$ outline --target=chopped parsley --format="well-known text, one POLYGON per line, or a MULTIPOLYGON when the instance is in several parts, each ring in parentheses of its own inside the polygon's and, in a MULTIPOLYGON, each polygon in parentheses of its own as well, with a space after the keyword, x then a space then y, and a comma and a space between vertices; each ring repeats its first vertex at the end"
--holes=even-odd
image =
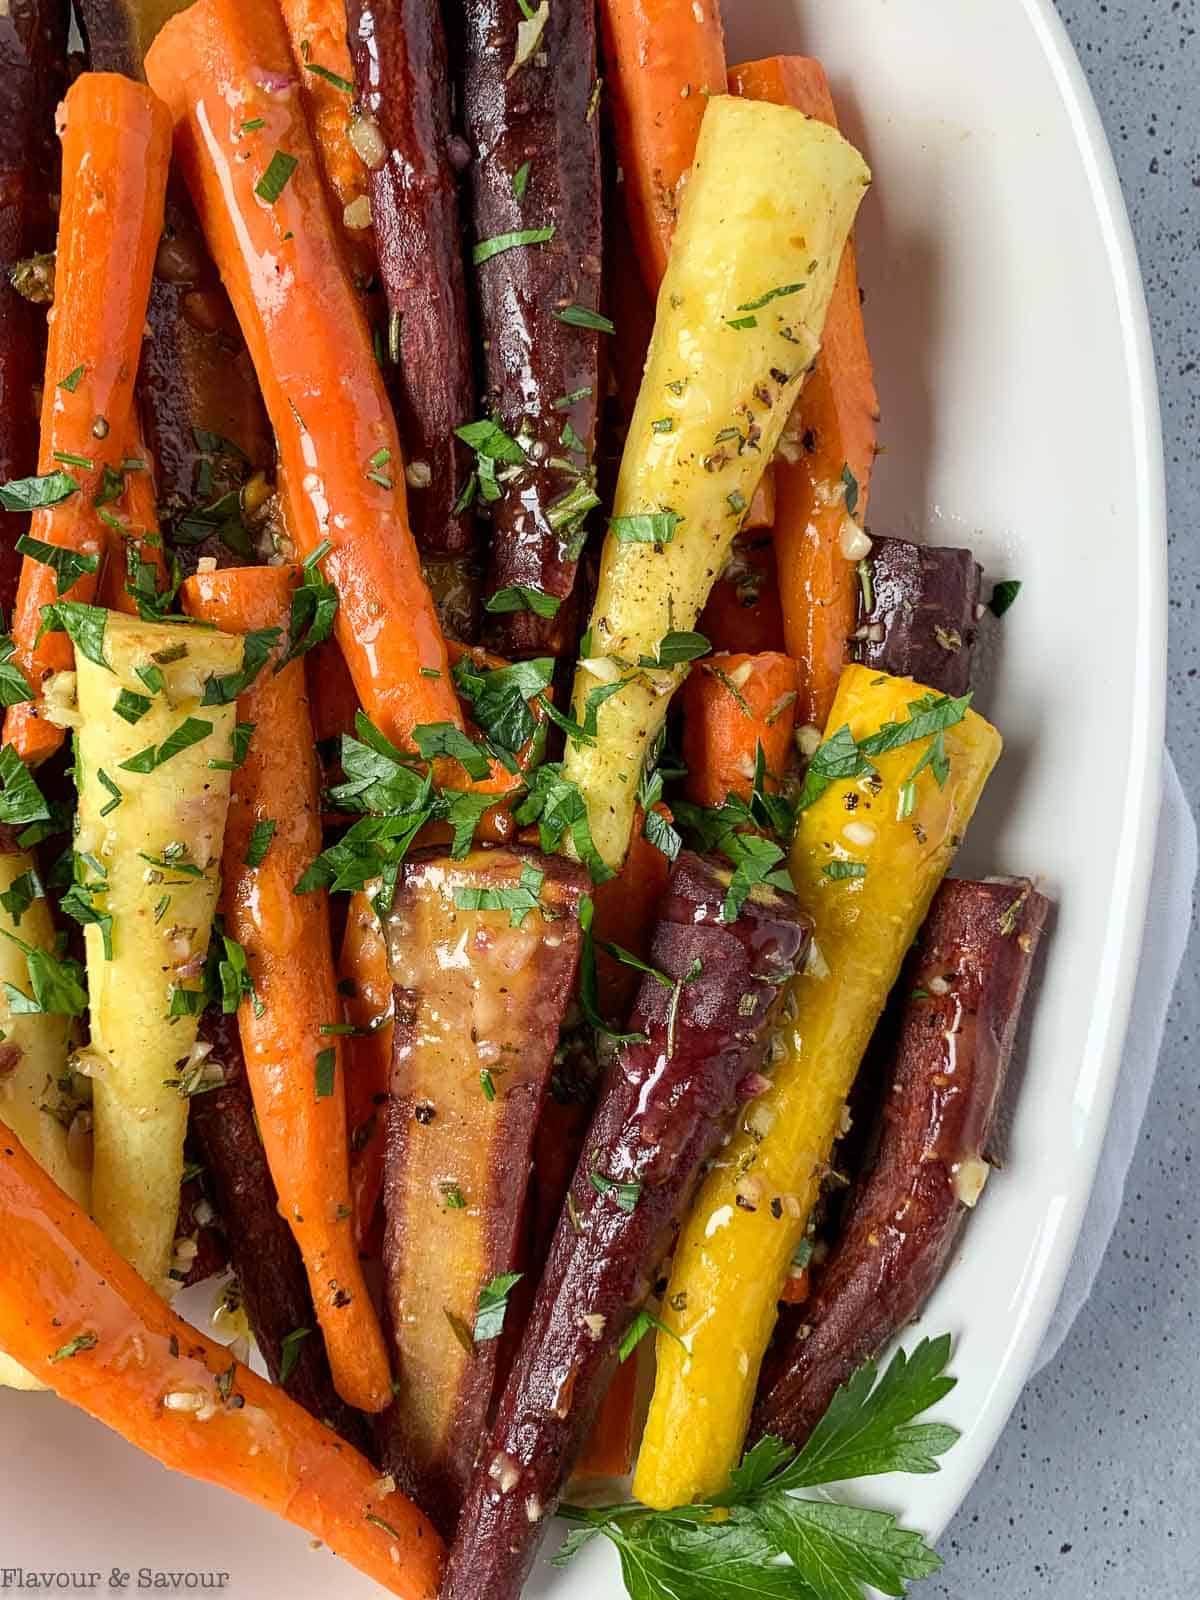
POLYGON ((507 232, 476 243, 472 253, 473 264, 477 266, 503 253, 515 248, 548 242, 555 236, 556 228, 554 224, 543 227, 507 232))
POLYGON ((278 149, 272 155, 266 169, 255 185, 255 194, 272 206, 280 198, 298 164, 297 158, 278 149))

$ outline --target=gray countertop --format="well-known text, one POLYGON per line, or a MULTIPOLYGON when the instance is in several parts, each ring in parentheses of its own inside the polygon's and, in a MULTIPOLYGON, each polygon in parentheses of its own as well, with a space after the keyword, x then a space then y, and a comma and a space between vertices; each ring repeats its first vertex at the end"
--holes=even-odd
MULTIPOLYGON (((1200 1232, 1200 1174, 1192 1158, 1200 1143, 1200 941, 1196 919, 1170 1016, 1166 1045, 1118 1227, 1093 1294, 1057 1358, 1027 1389, 984 1474, 941 1543, 945 1571, 916 1590, 924 1600, 1084 1600, 1101 1595, 1119 1600, 1193 1600, 1200 1592, 1200 1275, 1196 1270, 1196 1240, 1200 1232)), ((1170 665, 1167 739, 1194 805, 1200 785, 1200 392, 1200 0, 1055 0, 1087 73, 1114 151, 1145 275, 1162 395, 1170 522, 1170 665)))

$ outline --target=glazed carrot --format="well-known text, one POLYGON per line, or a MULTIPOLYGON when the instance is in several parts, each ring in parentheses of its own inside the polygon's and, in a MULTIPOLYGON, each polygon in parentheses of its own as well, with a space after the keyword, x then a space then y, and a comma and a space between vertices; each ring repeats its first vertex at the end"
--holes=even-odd
POLYGON ((354 102, 354 71, 347 38, 347 15, 343 0, 281 0, 281 8, 297 68, 301 74, 301 90, 341 238, 356 282, 365 285, 376 269, 366 166, 350 140, 354 102))
POLYGON ((636 1408, 639 1368, 639 1360, 636 1352, 633 1357, 618 1365, 609 1382, 574 1470, 576 1476, 586 1478, 622 1478, 631 1470, 636 1442, 636 1408))
MULTIPOLYGON (((846 657, 846 641, 855 629, 858 581, 853 558, 853 529, 845 541, 847 510, 861 524, 865 517, 879 412, 860 304, 853 241, 846 247, 826 319, 819 359, 799 399, 776 461, 775 539, 786 648, 801 664, 797 721, 823 728, 846 657)), ((781 56, 737 66, 728 74, 731 93, 791 106, 836 127, 838 120, 821 63, 805 57, 781 56)))
MULTIPOLYGON (((153 567, 153 589, 159 593, 168 586, 167 572, 158 517, 156 488, 152 461, 140 433, 136 433, 124 459, 131 464, 124 474, 124 492, 120 500, 108 508, 115 521, 106 523, 107 556, 100 585, 100 603, 108 608, 138 615, 138 605, 130 572, 130 550, 134 553, 137 567, 153 567), (134 468, 134 461, 143 464, 134 468)), ((146 583, 150 575, 142 572, 139 579, 146 583)))
POLYGON ((314 736, 318 742, 353 733, 357 714, 360 709, 358 694, 336 641, 328 640, 315 647, 305 658, 306 677, 314 736))
POLYGON ((726 70, 719 5, 713 0, 603 0, 601 10, 607 71, 612 90, 617 146, 630 222, 647 287, 655 297, 664 273, 677 214, 680 185, 691 165, 708 95, 724 91, 726 70))
POLYGON ((146 58, 147 76, 170 107, 176 126, 175 147, 208 243, 232 300, 260 381, 291 495, 293 536, 305 558, 328 542, 324 570, 340 596, 335 631, 364 708, 378 728, 398 746, 408 746, 414 725, 461 721, 442 636, 409 529, 400 444, 362 307, 347 274, 302 104, 286 32, 276 7, 231 0, 200 0, 165 25, 146 58))
MULTIPOLYGON (((256 724, 243 764, 236 770, 222 860, 224 928, 244 948, 252 991, 243 993, 238 1010, 239 1028, 262 1139, 281 1204, 303 1257, 336 1388, 345 1401, 365 1411, 382 1411, 391 1401, 391 1378, 385 1346, 360 1269, 351 1218, 341 1038, 329 1030, 341 1023, 325 891, 296 896, 295 885, 322 847, 317 766, 300 660, 275 670, 268 664, 238 698, 239 718, 256 724)), ((188 613, 235 634, 286 626, 296 568, 258 567, 199 573, 184 585, 183 602, 188 613)))
POLYGON ((692 669, 682 692, 684 712, 683 756, 688 772, 686 791, 690 801, 703 806, 720 806, 731 793, 747 799, 752 789, 757 751, 761 744, 771 789, 778 788, 778 778, 786 771, 792 747, 798 674, 796 661, 777 652, 757 655, 713 655, 692 669))
MULTIPOLYGON (((95 499, 103 496, 106 472, 117 468, 133 428, 133 388, 144 330, 151 275, 161 229, 171 126, 164 108, 146 88, 118 75, 85 73, 70 88, 62 108, 62 193, 56 273, 56 302, 50 314, 38 464, 39 475, 62 473, 74 482, 66 498, 34 512, 29 538, 73 551, 85 567, 62 591, 73 599, 89 603, 95 596, 106 540, 95 499)), ((38 643, 43 607, 60 597, 55 569, 27 554, 22 566, 13 624, 16 660, 38 696, 47 675, 71 666, 73 647, 65 633, 49 633, 38 643)), ((60 746, 64 732, 40 717, 37 699, 8 709, 3 736, 27 762, 40 762, 60 746)))
POLYGON ((380 922, 365 891, 358 891, 351 897, 337 972, 345 1020, 360 1031, 346 1037, 344 1045, 346 1116, 349 1133, 351 1198, 355 1236, 360 1250, 368 1237, 382 1192, 386 1148, 385 1127, 393 1041, 393 984, 388 967, 386 942, 380 922))
POLYGON ((31 1158, 11 1132, 0 1123, 0 1211, 6 1248, 0 1255, 0 1345, 59 1394, 165 1465, 239 1494, 305 1529, 402 1600, 435 1600, 443 1550, 437 1534, 416 1506, 382 1482, 375 1467, 278 1389, 232 1360, 228 1352, 176 1316, 31 1158))
POLYGON ((784 650, 784 632, 779 596, 776 555, 770 529, 751 537, 737 539, 722 574, 712 588, 696 627, 718 652, 744 652, 752 654, 784 650))

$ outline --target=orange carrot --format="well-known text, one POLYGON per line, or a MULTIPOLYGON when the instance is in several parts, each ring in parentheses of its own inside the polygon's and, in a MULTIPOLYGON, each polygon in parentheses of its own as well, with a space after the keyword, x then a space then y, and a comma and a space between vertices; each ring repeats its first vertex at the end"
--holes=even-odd
POLYGON ((784 649, 784 637, 774 545, 769 532, 752 537, 739 537, 734 544, 730 560, 711 590, 697 627, 717 652, 743 652, 753 654, 784 649))
POLYGON ((773 461, 766 468, 748 508, 742 527, 742 531, 747 531, 770 527, 774 524, 776 499, 775 490, 775 469, 773 461))
POLYGON ((318 645, 305 656, 306 677, 314 735, 318 742, 354 733, 356 715, 360 708, 358 694, 336 641, 331 639, 318 645))
POLYGON ((587 1478, 623 1477, 631 1470, 636 1442, 636 1408, 639 1362, 636 1354, 615 1369, 597 1412, 587 1439, 575 1467, 576 1475, 587 1478))
POLYGON ((683 688, 684 725, 683 756, 689 772, 685 787, 689 800, 704 806, 720 806, 731 793, 747 799, 751 793, 757 749, 762 746, 771 789, 778 787, 774 780, 785 771, 791 751, 798 678, 797 663, 779 652, 756 655, 713 655, 694 667, 683 688))
POLYGON ((320 157, 325 180, 349 264, 357 282, 365 285, 376 269, 366 166, 351 141, 354 71, 347 38, 347 18, 344 0, 282 0, 281 8, 290 39, 295 63, 301 74, 301 90, 320 157))
MULTIPOLYGON (((256 724, 245 759, 234 775, 222 860, 224 927, 245 951, 253 992, 244 993, 238 1009, 239 1029, 262 1139, 281 1204, 303 1257, 336 1388, 345 1401, 365 1411, 382 1411, 392 1400, 387 1351, 358 1261, 351 1214, 341 1038, 332 1030, 341 1022, 325 890, 297 896, 294 885, 322 848, 317 767, 301 661, 294 660, 278 671, 268 663, 238 699, 239 718, 256 724)), ((188 613, 234 633, 286 627, 296 568, 258 567, 199 573, 184 584, 183 601, 188 613)))
POLYGON ((380 922, 365 891, 358 891, 350 899, 338 970, 345 1020, 359 1031, 346 1038, 344 1051, 347 1117, 350 1134, 350 1181, 356 1240, 361 1251, 370 1232, 382 1190, 386 1147, 385 1127, 393 1038, 393 984, 388 967, 386 942, 380 922))
POLYGON ((167 1467, 230 1490, 302 1527, 401 1600, 435 1600, 444 1548, 432 1525, 405 1496, 387 1487, 369 1462, 285 1394, 230 1358, 230 1353, 176 1316, 0 1123, 0 1209, 5 1247, 0 1256, 0 1347, 59 1394, 167 1467))
POLYGON ((57 252, 55 304, 50 314, 38 474, 63 473, 77 485, 63 501, 34 512, 29 538, 72 551, 88 567, 58 593, 58 574, 28 554, 23 562, 13 621, 16 660, 34 691, 35 699, 8 709, 3 735, 29 763, 42 761, 60 746, 65 733, 39 716, 40 691, 47 676, 72 665, 72 644, 63 632, 48 633, 38 642, 43 607, 60 597, 92 602, 106 545, 105 526, 95 502, 112 492, 112 475, 133 432, 133 388, 144 331, 150 283, 161 231, 170 142, 170 121, 163 105, 144 87, 116 74, 84 73, 69 90, 62 109, 62 193, 57 252))
POLYGON ((708 94, 724 92, 726 77, 723 35, 718 0, 603 0, 601 7, 606 64, 612 88, 616 140, 631 228, 647 287, 655 298, 665 269, 678 210, 681 183, 692 164, 708 94))
POLYGON ((138 567, 153 567, 153 589, 159 593, 167 587, 167 571, 158 517, 156 489, 152 462, 141 434, 137 433, 124 458, 129 464, 124 474, 124 490, 121 500, 109 508, 115 523, 106 523, 108 551, 100 587, 100 601, 103 606, 133 615, 138 614, 138 603, 130 579, 130 550, 134 553, 138 567))
MULTIPOLYGON (((776 457, 776 497, 775 538, 786 647, 801 665, 797 720, 823 729, 846 657, 846 641, 855 626, 857 579, 854 563, 841 552, 847 505, 842 486, 856 485, 855 519, 865 519, 879 410, 861 312, 853 242, 847 244, 825 324, 820 357, 798 400, 788 430, 790 445, 776 457)), ((804 57, 775 57, 732 68, 728 79, 732 93, 794 107, 835 126, 837 117, 821 64, 804 57)))
POLYGON ((307 557, 327 543, 324 570, 340 595, 335 631, 364 708, 377 727, 398 746, 409 746, 413 726, 441 722, 462 723, 443 639, 408 524, 400 443, 362 308, 349 278, 324 193, 317 155, 295 84, 295 69, 282 19, 274 5, 246 5, 243 0, 199 0, 167 23, 146 57, 147 78, 168 103, 175 122, 175 147, 208 243, 238 316, 277 436, 298 552, 307 557))

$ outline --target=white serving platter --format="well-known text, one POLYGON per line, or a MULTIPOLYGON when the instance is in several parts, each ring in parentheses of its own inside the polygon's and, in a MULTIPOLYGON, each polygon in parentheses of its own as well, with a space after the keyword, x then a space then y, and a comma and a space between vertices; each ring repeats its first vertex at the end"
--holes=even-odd
MULTIPOLYGON (((730 60, 796 50, 825 61, 848 134, 865 150, 876 179, 857 233, 867 321, 883 406, 883 444, 872 500, 873 526, 972 546, 992 575, 1024 581, 978 703, 1002 728, 1007 746, 957 870, 1035 874, 1057 902, 1003 1172, 993 1176, 950 1272, 922 1318, 921 1332, 955 1334, 958 1387, 941 1410, 964 1434, 936 1477, 876 1480, 863 1498, 938 1536, 981 1470, 1030 1370, 1066 1271, 1089 1192, 1119 1064, 1140 947, 1159 794, 1165 675, 1165 518, 1155 377, 1137 261, 1101 125, 1050 0, 726 0, 730 60)), ((211 1589, 244 1600, 365 1600, 380 1592, 292 1529, 222 1493, 171 1475, 54 1397, 0 1394, 4 1492, 0 1496, 0 1569, 101 1574, 97 1590, 122 1573, 137 1591, 141 1569, 180 1576, 156 1591, 211 1589)), ((546 1600, 616 1600, 623 1592, 615 1556, 598 1541, 566 1572, 541 1565, 527 1593, 546 1600)))

